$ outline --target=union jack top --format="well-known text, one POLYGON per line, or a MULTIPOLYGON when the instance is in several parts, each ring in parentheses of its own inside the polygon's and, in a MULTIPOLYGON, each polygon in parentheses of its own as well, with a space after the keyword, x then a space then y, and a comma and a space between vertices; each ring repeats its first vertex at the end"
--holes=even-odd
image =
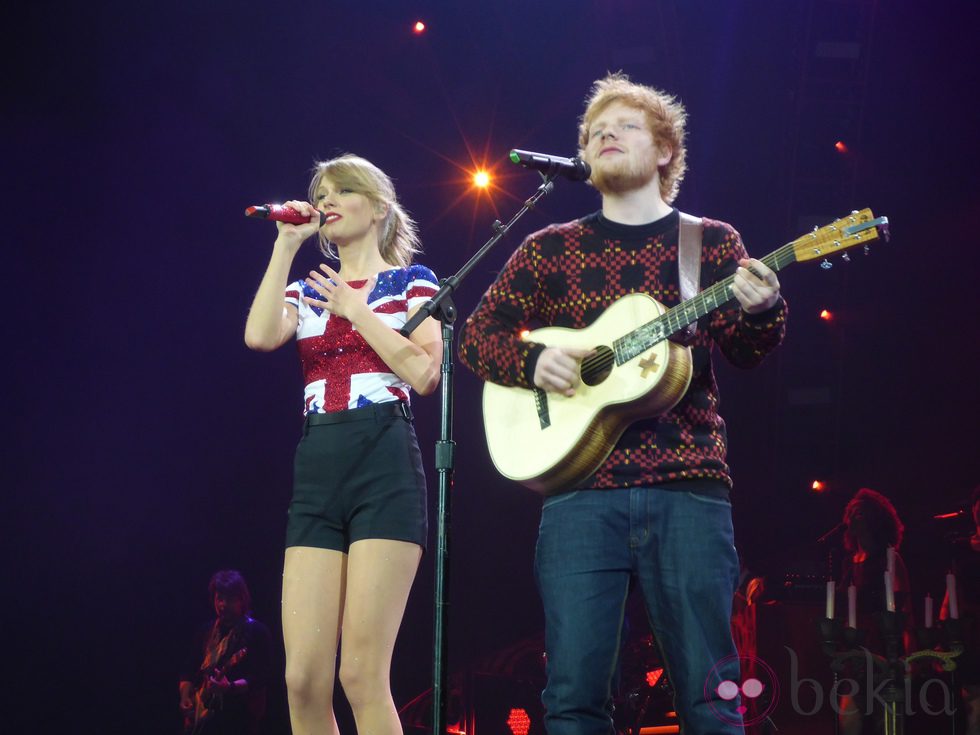
MULTIPOLYGON (((291 284, 285 290, 285 301, 298 310, 297 345, 305 380, 304 414, 326 413, 361 407, 374 403, 398 400, 409 402, 410 386, 396 376, 355 329, 350 321, 303 302, 301 295, 316 299, 323 298, 301 279, 291 284)), ((395 330, 405 325, 409 312, 432 296, 438 288, 437 278, 429 268, 415 263, 407 268, 396 268, 379 273, 377 283, 368 297, 368 304, 381 320, 395 330)), ((366 280, 347 281, 354 289, 363 286, 366 280)))

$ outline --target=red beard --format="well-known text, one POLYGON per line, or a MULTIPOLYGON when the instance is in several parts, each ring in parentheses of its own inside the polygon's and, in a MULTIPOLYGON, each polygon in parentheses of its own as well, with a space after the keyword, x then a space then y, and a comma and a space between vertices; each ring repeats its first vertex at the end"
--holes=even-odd
POLYGON ((616 194, 636 190, 646 185, 653 179, 657 172, 657 166, 653 155, 648 156, 645 160, 635 161, 627 154, 619 155, 619 160, 599 161, 592 164, 591 182, 602 194, 616 194))

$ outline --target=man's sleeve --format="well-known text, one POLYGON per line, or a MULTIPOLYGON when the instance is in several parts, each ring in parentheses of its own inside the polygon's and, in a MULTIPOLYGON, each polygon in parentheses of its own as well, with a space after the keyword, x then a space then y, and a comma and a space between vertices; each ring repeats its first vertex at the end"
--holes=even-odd
POLYGON ((533 240, 528 239, 515 251, 467 321, 460 345, 460 356, 462 363, 484 380, 508 386, 533 387, 533 372, 538 356, 545 346, 523 340, 520 335, 537 314, 540 295, 537 248, 533 240))

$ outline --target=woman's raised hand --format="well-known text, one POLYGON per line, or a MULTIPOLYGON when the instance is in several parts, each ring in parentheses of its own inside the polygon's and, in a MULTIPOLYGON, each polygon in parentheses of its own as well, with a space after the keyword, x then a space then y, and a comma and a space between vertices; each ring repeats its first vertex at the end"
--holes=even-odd
POLYGON ((289 200, 284 205, 310 217, 310 222, 298 225, 277 221, 278 236, 276 240, 296 250, 305 240, 316 233, 320 227, 320 213, 313 205, 308 202, 296 200, 289 200))

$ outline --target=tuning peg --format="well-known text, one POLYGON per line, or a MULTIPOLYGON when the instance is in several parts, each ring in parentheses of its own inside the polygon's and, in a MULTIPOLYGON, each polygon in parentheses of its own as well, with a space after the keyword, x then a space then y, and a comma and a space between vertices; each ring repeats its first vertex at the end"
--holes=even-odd
POLYGON ((820 264, 820 268, 824 270, 828 270, 832 268, 833 266, 832 262, 824 258, 820 264))
POLYGON ((850 262, 850 260, 849 253, 845 252, 846 253, 842 253, 842 260, 846 262, 850 262))
POLYGON ((865 243, 863 247, 863 251, 864 255, 868 255, 870 252, 870 245, 866 243, 865 243))

